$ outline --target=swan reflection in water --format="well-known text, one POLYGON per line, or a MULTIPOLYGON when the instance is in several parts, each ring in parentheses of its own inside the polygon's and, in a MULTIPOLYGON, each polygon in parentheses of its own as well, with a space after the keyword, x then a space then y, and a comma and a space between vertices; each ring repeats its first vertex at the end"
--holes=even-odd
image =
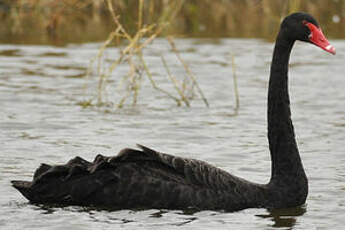
POLYGON ((294 208, 280 209, 267 209, 268 214, 261 214, 255 215, 262 218, 269 219, 273 221, 272 227, 282 228, 293 229, 298 219, 298 217, 302 216, 307 212, 306 207, 304 204, 303 206, 293 207, 294 208))

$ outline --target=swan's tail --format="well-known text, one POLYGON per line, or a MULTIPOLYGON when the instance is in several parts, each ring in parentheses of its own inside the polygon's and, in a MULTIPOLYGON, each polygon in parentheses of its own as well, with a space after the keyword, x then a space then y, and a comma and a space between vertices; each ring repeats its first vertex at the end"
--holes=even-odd
POLYGON ((15 180, 11 181, 13 187, 17 189, 20 193, 30 201, 32 200, 32 192, 31 188, 32 182, 26 181, 22 181, 15 180))

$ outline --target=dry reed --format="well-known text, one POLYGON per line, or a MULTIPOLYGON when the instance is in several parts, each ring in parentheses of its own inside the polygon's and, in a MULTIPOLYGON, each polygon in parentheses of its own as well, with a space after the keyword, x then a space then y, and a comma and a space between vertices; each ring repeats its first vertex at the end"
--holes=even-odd
POLYGON ((237 77, 236 70, 235 57, 232 53, 231 58, 232 73, 233 79, 234 90, 235 102, 235 111, 238 111, 240 107, 240 105, 238 89, 237 77))
MULTIPOLYGON (((126 77, 122 81, 121 85, 125 85, 125 91, 119 102, 115 104, 119 108, 123 107, 127 99, 132 95, 132 106, 137 103, 140 86, 140 82, 142 78, 142 73, 145 73, 151 84, 154 89, 174 100, 179 107, 183 101, 186 106, 190 106, 190 99, 184 95, 185 85, 179 86, 176 79, 172 75, 164 58, 162 56, 162 61, 170 79, 173 83, 177 92, 180 97, 175 96, 157 85, 145 60, 143 53, 143 49, 153 41, 169 24, 181 8, 183 1, 173 1, 167 2, 167 6, 158 20, 158 23, 147 24, 143 25, 143 18, 144 0, 139 0, 137 31, 132 36, 121 23, 113 7, 111 0, 107 0, 107 4, 114 23, 116 26, 116 30, 109 34, 107 39, 100 48, 97 56, 92 59, 85 78, 88 79, 94 62, 97 61, 97 74, 99 77, 97 91, 97 105, 110 104, 104 99, 106 91, 105 89, 109 78, 119 64, 126 63, 129 67, 129 71, 126 77), (109 67, 105 71, 101 68, 105 51, 115 39, 124 39, 129 43, 121 50, 118 58, 111 63, 109 67), (174 3, 174 7, 170 6, 174 3)), ((168 38, 169 42, 173 50, 185 69, 187 74, 193 82, 206 105, 209 105, 197 82, 195 77, 190 70, 186 62, 185 63, 176 48, 172 38, 168 38)), ((90 105, 89 100, 85 105, 90 105)), ((193 90, 193 86, 189 89, 193 90)))

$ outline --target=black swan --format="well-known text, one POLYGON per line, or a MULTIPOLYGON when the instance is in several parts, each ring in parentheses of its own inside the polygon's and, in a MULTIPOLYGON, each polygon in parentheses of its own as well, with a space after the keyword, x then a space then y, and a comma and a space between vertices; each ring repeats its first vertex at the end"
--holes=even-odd
POLYGON ((203 161, 183 158, 157 152, 144 146, 138 145, 141 150, 129 149, 122 150, 117 156, 111 157, 97 156, 93 162, 89 162, 79 157, 74 158, 64 165, 51 166, 44 163, 35 171, 32 182, 26 181, 12 181, 12 185, 17 189, 30 201, 37 204, 77 205, 121 209, 143 208, 174 209, 218 210, 233 211, 248 208, 283 208, 299 206, 305 203, 308 192, 308 181, 302 164, 297 146, 290 112, 288 88, 288 65, 291 50, 296 40, 312 43, 330 53, 335 54, 335 49, 326 39, 315 19, 306 13, 294 13, 285 18, 282 23, 276 40, 271 67, 268 95, 268 133, 269 147, 272 161, 271 178, 268 184, 257 184, 232 175, 203 161))

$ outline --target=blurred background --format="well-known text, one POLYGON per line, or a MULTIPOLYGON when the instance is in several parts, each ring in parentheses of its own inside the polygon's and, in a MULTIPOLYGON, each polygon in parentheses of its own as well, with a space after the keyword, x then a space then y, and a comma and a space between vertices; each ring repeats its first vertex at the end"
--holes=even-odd
POLYGON ((341 38, 345 37, 344 11, 345 7, 345 0, 201 0, 176 0, 172 1, 166 0, 142 0, 142 10, 138 10, 140 0, 0 0, 0 43, 48 44, 58 44, 91 42, 104 40, 117 26, 112 19, 112 15, 109 9, 109 3, 111 2, 113 9, 120 22, 126 29, 128 33, 134 34, 138 27, 138 19, 142 16, 142 25, 163 22, 167 11, 174 11, 174 17, 165 18, 165 22, 169 23, 159 35, 172 35, 184 37, 229 37, 250 38, 254 37, 272 40, 277 32, 279 24, 282 18, 292 12, 299 11, 305 11, 315 16, 329 38, 341 38))

